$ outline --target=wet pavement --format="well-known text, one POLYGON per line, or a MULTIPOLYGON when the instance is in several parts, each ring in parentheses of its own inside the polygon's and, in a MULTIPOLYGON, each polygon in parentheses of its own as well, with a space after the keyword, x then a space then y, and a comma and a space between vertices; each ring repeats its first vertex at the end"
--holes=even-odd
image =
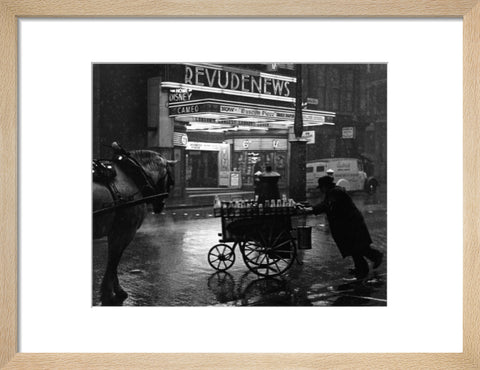
MULTIPOLYGON (((239 248, 235 249, 236 261, 227 272, 216 272, 207 261, 208 250, 218 242, 222 219, 213 217, 211 207, 198 208, 170 209, 159 215, 149 214, 132 242, 125 252, 118 269, 120 283, 129 296, 123 304, 129 306, 291 306, 385 306, 387 302, 387 226, 386 197, 384 193, 370 195, 359 193, 353 195, 354 201, 362 212, 374 242, 374 247, 385 253, 384 263, 363 281, 354 281, 348 274, 348 269, 354 267, 350 258, 342 259, 330 235, 325 216, 307 216, 305 225, 312 226, 312 249, 298 252, 301 263, 294 262, 291 268, 279 277, 263 278, 249 271, 243 260, 239 248)), ((99 289, 106 262, 107 242, 104 238, 93 242, 93 282, 92 305, 99 305, 99 289)), ((304 222, 300 217, 296 222, 304 222)))

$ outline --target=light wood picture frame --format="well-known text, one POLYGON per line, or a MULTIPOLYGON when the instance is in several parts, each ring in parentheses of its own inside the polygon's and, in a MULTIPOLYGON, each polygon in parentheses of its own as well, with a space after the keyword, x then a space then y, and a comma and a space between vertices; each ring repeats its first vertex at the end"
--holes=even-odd
POLYGON ((396 0, 306 0, 301 2, 264 0, 254 1, 215 0, 210 2, 196 1, 181 2, 136 0, 85 0, 80 2, 61 0, 0 0, 0 167, 0 221, 0 368, 66 368, 70 369, 101 368, 238 368, 261 369, 276 368, 436 368, 461 369, 480 368, 480 318, 479 314, 480 292, 479 214, 480 166, 479 162, 480 120, 480 0, 396 0), (463 353, 315 354, 232 354, 210 353, 194 354, 172 353, 164 354, 68 353, 18 353, 17 248, 18 243, 17 174, 17 104, 18 20, 24 17, 223 17, 410 17, 461 17, 463 21, 463 180, 464 187, 463 204, 464 243, 463 294, 463 353))

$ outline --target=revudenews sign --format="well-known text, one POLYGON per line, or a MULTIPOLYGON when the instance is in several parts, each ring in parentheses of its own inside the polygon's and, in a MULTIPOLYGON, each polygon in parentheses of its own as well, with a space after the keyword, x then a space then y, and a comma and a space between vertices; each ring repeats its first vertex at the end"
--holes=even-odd
POLYGON ((293 78, 281 76, 260 73, 256 74, 250 73, 246 71, 229 70, 229 68, 204 66, 186 65, 185 67, 184 84, 195 86, 204 86, 223 89, 278 96, 289 97, 293 97, 295 84, 293 78))

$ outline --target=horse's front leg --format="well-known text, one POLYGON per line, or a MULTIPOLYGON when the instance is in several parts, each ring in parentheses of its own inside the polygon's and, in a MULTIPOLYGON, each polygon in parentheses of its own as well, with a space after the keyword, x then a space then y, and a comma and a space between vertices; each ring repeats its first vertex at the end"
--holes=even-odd
POLYGON ((119 282, 118 275, 119 274, 115 273, 113 284, 113 289, 117 299, 122 301, 123 302, 128 296, 127 292, 121 287, 119 282))
POLYGON ((114 227, 110 232, 108 238, 108 257, 106 270, 103 279, 101 287, 101 301, 103 306, 121 305, 128 295, 121 287, 118 280, 117 269, 124 251, 133 239, 136 232, 136 228, 131 228, 123 229, 119 227, 114 227))

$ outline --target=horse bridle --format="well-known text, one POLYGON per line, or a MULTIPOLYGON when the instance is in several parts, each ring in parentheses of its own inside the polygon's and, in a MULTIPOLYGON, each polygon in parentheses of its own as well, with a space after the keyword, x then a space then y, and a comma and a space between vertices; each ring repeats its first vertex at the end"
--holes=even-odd
POLYGON ((155 193, 158 189, 158 183, 160 180, 155 183, 151 176, 145 171, 143 167, 130 153, 125 151, 124 153, 116 155, 115 161, 123 164, 129 167, 127 170, 127 172, 132 178, 135 183, 144 197, 155 195, 155 193), (125 164, 127 160, 130 164, 125 164))
POLYGON ((140 175, 132 175, 133 179, 136 183, 144 197, 165 193, 169 193, 170 189, 174 184, 174 179, 172 175, 170 165, 167 160, 163 159, 167 162, 165 166, 166 176, 158 179, 156 183, 154 181, 151 176, 147 173, 141 164, 128 152, 124 151, 123 153, 116 156, 116 160, 124 163, 124 158, 127 158, 140 175))

